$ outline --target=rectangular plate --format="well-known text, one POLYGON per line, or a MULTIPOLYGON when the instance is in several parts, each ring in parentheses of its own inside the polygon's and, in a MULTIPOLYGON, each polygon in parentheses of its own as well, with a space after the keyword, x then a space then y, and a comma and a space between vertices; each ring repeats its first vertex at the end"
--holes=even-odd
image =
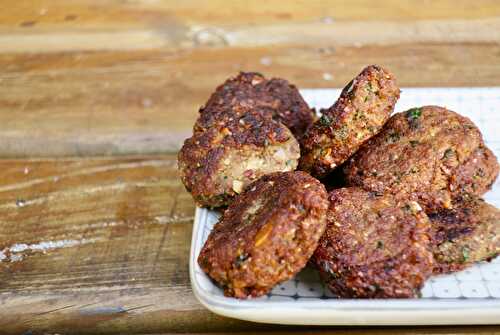
MULTIPOLYGON (((224 297, 223 292, 205 275, 196 262, 197 257, 209 233, 220 215, 217 211, 197 207, 193 231, 190 260, 190 277, 194 293, 200 302, 210 310, 220 315, 258 322, 286 324, 319 325, 432 325, 455 324, 500 324, 500 257, 489 263, 481 263, 465 270, 450 275, 433 277, 426 282, 420 299, 336 299, 320 281, 317 273, 312 269, 306 268, 294 278, 277 286, 266 296, 254 299, 242 300, 224 297)), ((494 111, 500 104, 500 88, 408 88, 403 90, 401 98, 396 107, 397 112, 417 106, 434 104, 446 107, 470 118, 479 126, 489 147, 500 157, 500 114, 494 111)), ((340 93, 339 89, 321 89, 317 90, 301 90, 302 94, 311 107, 322 108, 330 106, 340 93)), ((492 189, 485 197, 488 202, 500 208, 500 182, 497 180, 492 189)))

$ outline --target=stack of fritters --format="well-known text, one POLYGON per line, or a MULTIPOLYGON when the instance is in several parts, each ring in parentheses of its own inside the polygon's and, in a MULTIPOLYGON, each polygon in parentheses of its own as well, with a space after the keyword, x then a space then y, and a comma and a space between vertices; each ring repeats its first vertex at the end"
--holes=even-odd
POLYGON ((490 188, 498 174, 499 167, 496 157, 486 146, 478 128, 467 118, 441 107, 433 106, 417 107, 390 117, 400 93, 393 74, 373 64, 367 67, 345 87, 337 101, 317 120, 294 86, 281 79, 266 79, 258 73, 243 73, 219 86, 201 110, 191 138, 187 139, 179 154, 179 166, 182 180, 199 205, 211 207, 229 206, 211 233, 198 258, 201 268, 224 289, 226 295, 241 298, 260 296, 270 291, 274 285, 291 278, 310 261, 320 272, 321 277, 335 295, 344 298, 393 298, 416 297, 430 275, 460 270, 478 261, 490 260, 500 253, 500 211, 479 198, 490 188), (328 195, 323 184, 310 175, 333 187, 328 195))
POLYGON ((200 115, 193 128, 193 136, 186 140, 179 154, 179 168, 182 180, 187 189, 193 196, 198 205, 212 207, 225 206, 251 182, 266 174, 279 171, 291 171, 296 169, 300 155, 299 143, 294 136, 300 137, 313 121, 314 113, 306 104, 296 88, 283 79, 266 80, 262 75, 255 73, 241 73, 236 77, 228 80, 214 92, 204 107, 200 109, 200 115))

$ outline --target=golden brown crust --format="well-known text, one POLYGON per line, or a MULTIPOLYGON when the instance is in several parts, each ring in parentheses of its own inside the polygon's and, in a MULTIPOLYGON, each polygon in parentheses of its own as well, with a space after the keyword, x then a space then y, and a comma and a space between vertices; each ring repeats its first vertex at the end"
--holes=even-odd
POLYGON ((313 261, 332 293, 343 298, 393 298, 416 297, 425 280, 432 274, 433 264, 429 234, 430 225, 427 217, 416 202, 397 201, 394 197, 387 195, 380 196, 357 188, 344 188, 335 190, 329 193, 330 206, 327 215, 327 228, 313 257, 313 261))
POLYGON ((449 189, 452 193, 454 198, 458 198, 463 197, 468 194, 477 195, 481 195, 489 190, 497 177, 499 170, 497 159, 492 151, 485 146, 481 146, 475 150, 465 162, 456 168, 453 175, 451 176, 449 189))
POLYGON ((241 72, 236 77, 228 79, 225 83, 219 86, 209 99, 203 108, 200 109, 200 117, 194 127, 195 132, 209 128, 220 118, 220 114, 228 113, 240 115, 241 109, 249 108, 283 123, 284 125, 288 127, 297 138, 301 137, 314 120, 314 111, 310 109, 300 94, 297 88, 286 80, 277 78, 267 79, 260 73, 252 72, 241 72))
POLYGON ((409 198, 417 201, 428 210, 452 207, 454 198, 463 197, 465 191, 473 195, 481 195, 488 189, 498 174, 498 163, 492 152, 484 146, 480 130, 467 118, 439 106, 425 106, 418 108, 413 108, 406 112, 396 114, 390 118, 380 133, 365 143, 346 165, 344 169, 347 183, 352 186, 359 186, 367 190, 380 193, 388 192, 402 198, 409 198))
POLYGON ((500 253, 500 211, 493 206, 488 204, 481 199, 477 198, 468 198, 452 209, 443 209, 427 214, 431 222, 432 232, 432 242, 435 261, 434 273, 447 273, 461 270, 471 265, 475 262, 486 260, 490 260, 495 257, 500 253))
POLYGON ((303 268, 314 251, 326 225, 327 195, 325 188, 320 182, 303 172, 274 173, 263 177, 248 186, 247 190, 237 197, 224 213, 209 236, 198 258, 199 266, 224 289, 225 295, 239 298, 254 297, 265 294, 277 284, 290 278, 303 268))
POLYGON ((198 205, 202 206, 217 207, 227 205, 236 194, 241 192, 249 183, 266 173, 277 171, 289 171, 295 169, 299 155, 299 145, 289 130, 281 123, 252 109, 242 108, 239 114, 228 113, 219 115, 219 119, 204 131, 195 132, 192 137, 186 140, 178 155, 178 162, 181 178, 186 188, 193 196, 198 205))
POLYGON ((302 156, 299 165, 300 169, 320 177, 324 176, 348 159, 361 145, 380 130, 393 111, 400 92, 393 75, 379 66, 371 65, 366 68, 344 88, 339 98, 333 106, 323 111, 323 115, 307 132, 301 141, 302 156))
POLYGON ((192 137, 186 140, 178 156, 179 168, 182 180, 186 188, 192 195, 197 204, 201 206, 216 207, 228 205, 234 196, 239 193, 252 181, 267 173, 278 171, 290 171, 296 169, 300 152, 299 145, 292 132, 297 136, 301 136, 305 130, 313 121, 313 113, 301 97, 296 87, 281 79, 268 80, 258 73, 242 73, 236 77, 229 79, 214 92, 200 112, 199 117, 194 126, 192 137))

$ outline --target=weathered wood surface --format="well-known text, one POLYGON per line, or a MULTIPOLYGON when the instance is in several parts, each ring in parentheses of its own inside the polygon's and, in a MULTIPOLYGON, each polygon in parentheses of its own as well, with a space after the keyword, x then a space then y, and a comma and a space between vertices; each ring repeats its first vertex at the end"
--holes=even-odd
MULTIPOLYGON (((0 5, 0 255, 0 333, 84 333, 249 331, 264 330, 267 326, 223 318, 206 311, 193 297, 188 278, 188 262, 194 205, 177 178, 174 153, 189 134, 198 109, 218 83, 240 70, 255 70, 271 76, 281 76, 304 88, 342 86, 367 63, 385 65, 396 74, 402 86, 479 86, 500 85, 500 2, 494 0, 392 1, 318 1, 288 2, 273 0, 262 2, 235 1, 67 0, 3 0, 0 5), (80 156, 124 155, 105 158, 79 158, 80 156)), ((429 334, 498 334, 497 327, 425 328, 375 328, 372 333, 429 334)), ((362 334, 367 329, 319 328, 308 333, 362 334)), ((282 333, 306 329, 273 326, 282 333)))
MULTIPOLYGON (((204 309, 195 299, 190 289, 188 270, 188 262, 194 207, 189 194, 185 192, 177 176, 174 156, 168 155, 139 158, 33 159, 0 161, 0 318, 0 333, 19 334, 30 331, 35 334, 48 333, 144 333, 174 331, 182 332, 209 331, 263 330, 270 326, 256 324, 219 317, 204 309)), ((406 334, 494 333, 495 327, 428 328, 392 328, 383 330, 406 334)), ((306 328, 271 326, 273 330, 292 331, 306 328)), ((328 333, 352 333, 352 329, 339 328, 328 333)))
POLYGON ((266 7, 260 2, 232 1, 198 1, 100 0, 79 1, 49 0, 4 1, 0 13, 0 156, 11 157, 166 153, 176 151, 189 133, 197 111, 217 84, 240 70, 258 70, 270 76, 282 76, 302 87, 341 87, 367 63, 380 63, 395 72, 402 86, 479 86, 500 84, 500 1, 394 1, 376 2, 364 0, 352 1, 292 2, 266 1, 266 7))
POLYGON ((0 333, 21 334, 25 332, 40 333, 120 333, 128 332, 201 331, 260 328, 252 324, 223 318, 208 312, 197 302, 190 289, 188 263, 194 207, 189 194, 185 192, 177 174, 175 157, 171 155, 137 158, 44 159, 36 160, 0 160, 0 333))

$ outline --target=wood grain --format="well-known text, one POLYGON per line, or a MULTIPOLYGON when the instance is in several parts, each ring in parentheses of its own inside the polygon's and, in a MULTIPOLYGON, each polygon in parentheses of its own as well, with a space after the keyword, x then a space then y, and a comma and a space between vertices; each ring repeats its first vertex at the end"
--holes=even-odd
POLYGON ((260 325, 216 316, 202 307, 193 297, 188 278, 188 262, 194 205, 177 178, 174 154, 189 135, 198 110, 218 83, 241 70, 253 70, 288 79, 302 88, 341 87, 364 66, 371 63, 383 64, 396 74, 402 86, 500 86, 500 2, 495 0, 385 1, 351 0, 348 5, 343 1, 282 1, 250 2, 246 1, 56 0, 4 1, 0 13, 0 218, 0 334, 84 333, 245 332, 264 331, 321 333, 476 334, 500 333, 498 327, 340 328, 303 328, 260 325))
POLYGON ((191 293, 188 276, 188 259, 194 208, 189 194, 184 192, 177 176, 174 156, 142 158, 1 161, 0 206, 0 259, 0 315, 0 330, 15 333, 35 331, 67 332, 91 328, 97 331, 123 331, 133 324, 137 332, 141 329, 180 329, 184 327, 195 330, 205 323, 221 320, 202 309, 191 293))
POLYGON ((500 84, 500 3, 496 1, 476 1, 402 2, 351 1, 347 7, 342 1, 316 2, 271 2, 266 6, 241 2, 188 2, 132 0, 126 1, 65 1, 32 0, 20 2, 10 1, 9 11, 0 12, 0 156, 9 157, 147 154, 175 152, 189 134, 198 109, 217 85, 240 70, 256 70, 268 75, 284 77, 303 88, 320 87, 341 87, 365 65, 375 62, 385 66, 396 74, 402 86, 484 86, 500 84))
POLYGON ((205 49, 189 52, 138 51, 134 52, 109 52, 32 55, 0 55, 0 122, 0 155, 4 157, 129 154, 146 154, 172 152, 179 149, 184 138, 189 137, 198 109, 205 101, 216 85, 241 70, 257 70, 267 75, 287 78, 301 87, 341 87, 366 64, 375 63, 384 65, 395 72, 402 86, 480 86, 497 85, 500 74, 500 45, 484 43, 464 44, 427 44, 384 46, 338 47, 327 46, 312 48, 298 46, 268 49, 264 47, 253 48, 205 49), (324 80, 324 73, 330 74, 330 80, 324 80), (270 66, 262 64, 263 60, 272 62, 270 66))
POLYGON ((313 20, 328 16, 341 21, 357 19, 365 21, 384 20, 395 20, 400 21, 430 19, 475 19, 497 16, 500 6, 496 0, 481 0, 473 2, 466 0, 449 0, 417 2, 392 0, 375 2, 367 0, 351 0, 348 6, 341 0, 316 1, 312 2, 269 0, 265 4, 238 0, 229 2, 222 0, 204 2, 189 0, 180 2, 173 0, 156 1, 144 0, 75 0, 71 1, 59 0, 27 0, 20 2, 9 2, 9 10, 0 12, 0 23, 7 29, 32 27, 47 28, 58 26, 75 28, 75 23, 81 23, 82 28, 104 28, 115 25, 127 28, 145 26, 155 19, 159 21, 175 17, 177 21, 193 24, 231 25, 236 24, 263 24, 271 22, 313 20))
MULTIPOLYGON (((10 334, 77 333, 119 333, 188 332, 270 330, 288 332, 307 328, 262 325, 219 317, 205 310, 195 299, 190 288, 188 272, 188 260, 194 207, 190 195, 185 192, 177 176, 174 156, 168 155, 149 157, 94 158, 4 160, 0 161, 0 302, 0 333, 10 334)), ((405 334, 468 334, 482 332, 491 334, 499 328, 491 327, 467 327, 407 328, 376 328, 373 333, 394 332, 405 334)), ((329 333, 353 333, 344 328, 330 328, 329 333)), ((364 333, 369 329, 359 328, 354 333, 364 333)), ((329 328, 314 328, 318 331, 329 328)))

